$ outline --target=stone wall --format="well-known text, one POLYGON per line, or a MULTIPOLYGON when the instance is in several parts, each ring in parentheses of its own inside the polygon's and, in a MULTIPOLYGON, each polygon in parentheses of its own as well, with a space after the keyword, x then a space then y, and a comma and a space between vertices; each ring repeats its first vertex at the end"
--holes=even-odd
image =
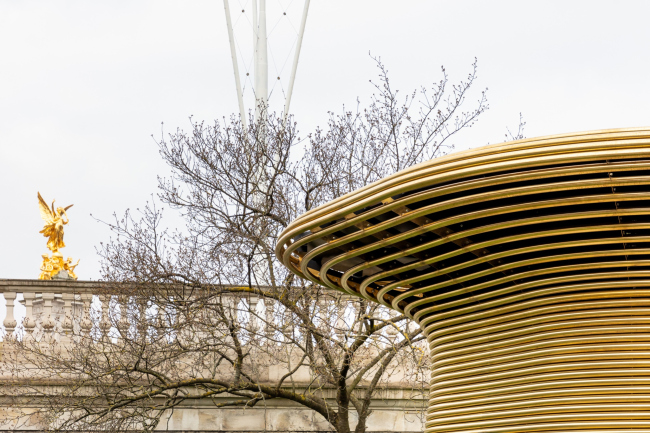
MULTIPOLYGON (((0 280, 0 291, 4 299, 0 299, 0 323, 10 332, 25 325, 34 333, 51 332, 53 337, 62 344, 72 341, 69 336, 75 326, 80 329, 74 318, 76 314, 81 314, 93 298, 93 284, 89 282, 21 280, 0 280), (43 319, 52 315, 53 323, 43 327, 43 319), (7 305, 5 313, 1 307, 4 301, 7 305), (63 320, 64 315, 70 316, 73 320, 63 320)), ((211 401, 185 402, 169 414, 157 429, 162 431, 185 432, 320 432, 332 431, 325 419, 314 411, 291 401, 279 399, 272 399, 247 409, 229 408, 215 408, 211 401)), ((396 374, 389 388, 378 392, 371 405, 373 412, 367 423, 369 433, 390 432, 419 432, 423 430, 426 399, 408 383, 408 378, 396 374)), ((41 431, 44 426, 33 420, 26 425, 20 422, 33 410, 26 406, 9 406, 8 400, 11 396, 0 396, 0 431, 41 431)), ((284 373, 279 366, 269 366, 268 380, 284 373)), ((299 371, 295 380, 309 383, 309 371, 299 371)), ((12 357, 6 356, 5 347, 0 347, 0 361, 5 362, 12 357)), ((332 390, 324 389, 325 398, 333 397, 332 390)), ((351 417, 352 428, 356 425, 354 412, 351 417)), ((0 376, 1 381, 9 378, 0 376)))
MULTIPOLYGON (((308 432, 328 432, 332 431, 325 419, 315 412, 297 404, 286 400, 277 400, 259 404, 255 408, 241 409, 236 408, 220 409, 210 407, 210 402, 196 402, 192 404, 183 404, 177 409, 157 428, 161 431, 179 432, 226 432, 230 433, 245 432, 275 432, 279 433, 308 432)), ((368 433, 393 432, 423 432, 423 409, 407 399, 400 398, 401 390, 393 390, 394 395, 392 399, 378 399, 373 402, 374 411, 368 421, 368 433)), ((43 426, 38 424, 22 425, 16 429, 14 422, 20 417, 25 415, 26 407, 8 411, 0 406, 0 418, 5 418, 0 424, 0 432, 26 432, 43 431, 43 426)), ((356 421, 353 413, 351 422, 353 428, 356 421)))

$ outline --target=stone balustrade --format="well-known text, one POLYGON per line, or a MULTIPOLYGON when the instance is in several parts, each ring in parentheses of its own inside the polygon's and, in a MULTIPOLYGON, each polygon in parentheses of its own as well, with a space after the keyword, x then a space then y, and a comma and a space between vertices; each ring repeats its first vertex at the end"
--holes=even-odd
MULTIPOLYGON (((95 284, 90 282, 63 281, 21 280, 0 280, 0 292, 3 296, 6 304, 4 317, 0 316, 4 330, 3 336, 11 335, 15 336, 28 334, 37 340, 44 338, 52 338, 57 341, 79 335, 84 331, 88 333, 93 325, 91 315, 91 304, 93 300, 95 284), (19 314, 18 309, 22 310, 19 314)), ((106 314, 109 299, 95 296, 95 301, 101 305, 100 311, 106 314)))
MULTIPOLYGON (((89 334, 118 338, 119 333, 110 333, 122 322, 126 322, 127 299, 98 291, 97 283, 86 281, 0 280, 0 292, 6 303, 4 316, 0 306, 0 321, 4 328, 3 338, 32 338, 37 341, 61 344, 72 344, 84 335, 89 334), (119 318, 116 322, 116 312, 119 318)), ((243 410, 236 408, 214 408, 210 402, 195 401, 182 404, 173 412, 161 430, 181 432, 198 431, 228 432, 259 431, 287 432, 300 431, 329 431, 327 422, 315 412, 295 403, 280 398, 267 403, 243 410)), ((372 405, 375 410, 368 421, 368 432, 388 431, 395 432, 420 432, 423 427, 423 397, 417 393, 404 377, 394 377, 394 384, 379 391, 372 405)), ((248 308, 259 311, 260 317, 273 317, 275 305, 248 297, 248 308)), ((280 377, 287 372, 285 367, 279 365, 269 367, 268 380, 280 377)), ((3 400, 0 396, 0 431, 6 431, 12 427, 11 419, 3 419, 3 400)), ((309 383, 310 379, 308 368, 302 368, 295 375, 295 383, 309 383)), ((44 427, 38 425, 24 426, 14 431, 37 431, 44 427)), ((344 312, 334 308, 328 309, 336 315, 335 321, 341 321, 344 312)), ((223 303, 236 307, 241 299, 233 297, 223 303)), ((394 341, 398 332, 388 329, 387 340, 394 341)), ((246 326, 257 327, 262 326, 251 319, 246 326)), ((262 329, 258 334, 271 333, 271 329, 262 329)))

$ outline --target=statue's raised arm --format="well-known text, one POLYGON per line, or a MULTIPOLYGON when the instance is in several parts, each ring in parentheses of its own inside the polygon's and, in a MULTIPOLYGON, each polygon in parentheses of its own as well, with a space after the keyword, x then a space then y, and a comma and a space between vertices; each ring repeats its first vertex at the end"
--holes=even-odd
POLYGON ((63 226, 69 222, 66 210, 74 205, 70 205, 64 208, 59 207, 54 209, 54 200, 50 208, 38 192, 39 208, 41 216, 45 224, 44 228, 39 232, 48 238, 47 247, 54 253, 65 246, 63 239, 64 233, 63 226))

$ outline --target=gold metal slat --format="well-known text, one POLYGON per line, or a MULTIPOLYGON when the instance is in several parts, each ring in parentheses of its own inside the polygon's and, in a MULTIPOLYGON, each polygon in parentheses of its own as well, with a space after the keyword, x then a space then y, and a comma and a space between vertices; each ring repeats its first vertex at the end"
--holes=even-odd
MULTIPOLYGON (((550 200, 507 206, 503 206, 487 210, 474 212, 437 221, 433 220, 425 225, 397 235, 384 237, 380 242, 375 242, 372 249, 364 248, 364 252, 386 247, 398 242, 432 231, 445 228, 450 225, 461 223, 474 219, 520 211, 552 207, 591 203, 636 200, 650 200, 650 194, 601 194, 592 196, 576 197, 554 200, 550 200)), ((360 231, 337 238, 332 239, 327 243, 315 248, 304 256, 301 271, 306 274, 306 265, 317 256, 323 254, 332 249, 377 233, 408 221, 413 218, 426 217, 431 213, 485 201, 489 198, 482 194, 454 199, 421 208, 414 212, 402 215, 360 231)), ((580 187, 580 182, 573 182, 559 185, 540 185, 531 187, 497 191, 494 195, 493 199, 553 191, 553 186, 560 190, 569 190, 580 187)), ((359 255, 359 251, 354 249, 335 258, 323 265, 320 274, 320 280, 327 284, 326 272, 337 263, 359 255)), ((597 184, 602 188, 609 186, 609 181, 599 180, 597 184)), ((645 178, 645 184, 650 184, 650 178, 645 178)))
MULTIPOLYGON (((288 227, 280 236, 275 254, 286 264, 288 258, 295 249, 313 240, 333 233, 365 219, 363 215, 359 216, 358 220, 354 218, 348 221, 333 225, 303 238, 296 242, 289 244, 290 239, 303 232, 312 231, 317 227, 339 219, 343 217, 340 213, 346 214, 355 213, 367 206, 379 203, 386 198, 406 192, 410 189, 417 189, 427 186, 420 183, 410 185, 408 189, 391 191, 385 196, 367 199, 361 202, 354 208, 349 208, 345 211, 325 214, 318 223, 314 222, 308 226, 296 227, 297 220, 288 227), (369 200, 376 200, 372 204, 369 200)), ((590 155, 592 160, 603 160, 621 158, 650 157, 650 151, 644 149, 633 151, 620 150, 616 152, 608 151, 590 155)), ((491 174, 499 171, 498 167, 491 170, 480 170, 479 172, 463 173, 456 172, 452 178, 446 179, 430 179, 430 184, 442 183, 446 181, 462 179, 464 175, 474 176, 491 174)), ((402 203, 397 200, 386 207, 382 207, 374 211, 378 215, 392 208, 401 206, 402 203)), ((611 171, 615 164, 607 164, 605 173, 611 171)), ((546 176, 553 176, 552 171, 545 171, 546 176)), ((557 175, 561 175, 564 168, 559 168, 557 175)), ((580 159, 591 159, 583 155, 580 159)), ((570 159, 576 159, 575 154, 570 159)), ((529 166, 534 169, 535 164, 529 166)), ((501 167, 502 170, 508 167, 501 167)), ((317 208, 314 212, 321 209, 317 208)), ((410 202, 403 203, 410 204, 410 202)))
MULTIPOLYGON (((395 181, 381 180, 308 212, 291 223, 280 238, 278 244, 283 247, 297 226, 306 226, 307 230, 324 224, 328 221, 337 220, 350 213, 354 213, 363 208, 388 198, 433 184, 437 184, 473 176, 480 176, 502 171, 533 169, 545 165, 565 164, 624 159, 647 158, 650 145, 650 137, 644 137, 638 140, 617 140, 571 147, 564 152, 549 148, 542 149, 540 154, 535 155, 535 151, 514 152, 505 159, 488 155, 470 161, 459 154, 452 155, 459 159, 446 165, 435 164, 446 158, 429 161, 434 163, 433 167, 423 169, 421 164, 391 176, 395 181)), ((281 256, 281 248, 278 246, 277 253, 281 256)))
POLYGON ((431 389, 426 424, 427 432, 499 433, 512 432, 650 432, 650 258, 650 157, 650 128, 557 135, 483 147, 422 163, 311 210, 291 223, 279 237, 275 254, 291 271, 318 284, 378 302, 402 312, 418 322, 428 339, 431 363, 431 389))
MULTIPOLYGON (((513 295, 483 302, 485 308, 471 303, 472 299, 460 299, 452 302, 456 304, 469 304, 471 305, 460 308, 443 310, 443 304, 432 305, 420 311, 414 316, 424 328, 428 335, 437 329, 448 326, 452 323, 466 320, 464 314, 473 313, 471 317, 475 320, 501 314, 514 309, 530 308, 543 302, 539 299, 546 293, 567 293, 579 291, 589 291, 627 287, 646 287, 650 285, 650 280, 631 281, 627 279, 614 281, 592 281, 612 276, 635 276, 634 269, 612 273, 578 274, 532 281, 512 286, 508 286, 498 292, 499 294, 514 293, 513 295), (553 286, 543 289, 521 292, 519 290, 529 289, 549 285, 554 282, 580 282, 579 284, 559 286, 553 286), (431 314, 430 317, 423 318, 423 314, 431 314), (496 306, 500 306, 499 310, 491 308, 496 306), (586 280, 593 280, 588 282, 581 282, 586 280)), ((598 269, 597 265, 606 268, 618 266, 622 267, 635 266, 646 266, 650 263, 647 259, 634 262, 601 262, 593 264, 591 268, 582 264, 551 268, 557 271, 562 271, 591 269, 598 269)), ((474 297, 481 299, 494 296, 491 292, 487 292, 474 297)), ((543 270, 536 270, 524 274, 529 275, 540 275, 544 274, 543 270)), ((488 286, 488 283, 476 285, 471 288, 488 286)), ((639 271, 639 275, 645 275, 646 271, 639 271)), ((590 295, 597 296, 591 291, 590 295)))

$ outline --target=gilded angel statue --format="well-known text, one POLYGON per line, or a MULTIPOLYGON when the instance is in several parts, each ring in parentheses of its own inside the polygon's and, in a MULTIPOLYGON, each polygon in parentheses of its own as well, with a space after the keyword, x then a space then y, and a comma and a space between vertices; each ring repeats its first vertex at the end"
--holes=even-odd
POLYGON ((45 223, 44 228, 39 232, 48 238, 47 247, 54 253, 58 252, 59 249, 65 247, 63 239, 64 233, 64 225, 68 224, 69 219, 65 211, 74 205, 70 205, 64 208, 59 207, 55 210, 53 201, 50 209, 40 194, 40 192, 38 192, 40 214, 45 223))

